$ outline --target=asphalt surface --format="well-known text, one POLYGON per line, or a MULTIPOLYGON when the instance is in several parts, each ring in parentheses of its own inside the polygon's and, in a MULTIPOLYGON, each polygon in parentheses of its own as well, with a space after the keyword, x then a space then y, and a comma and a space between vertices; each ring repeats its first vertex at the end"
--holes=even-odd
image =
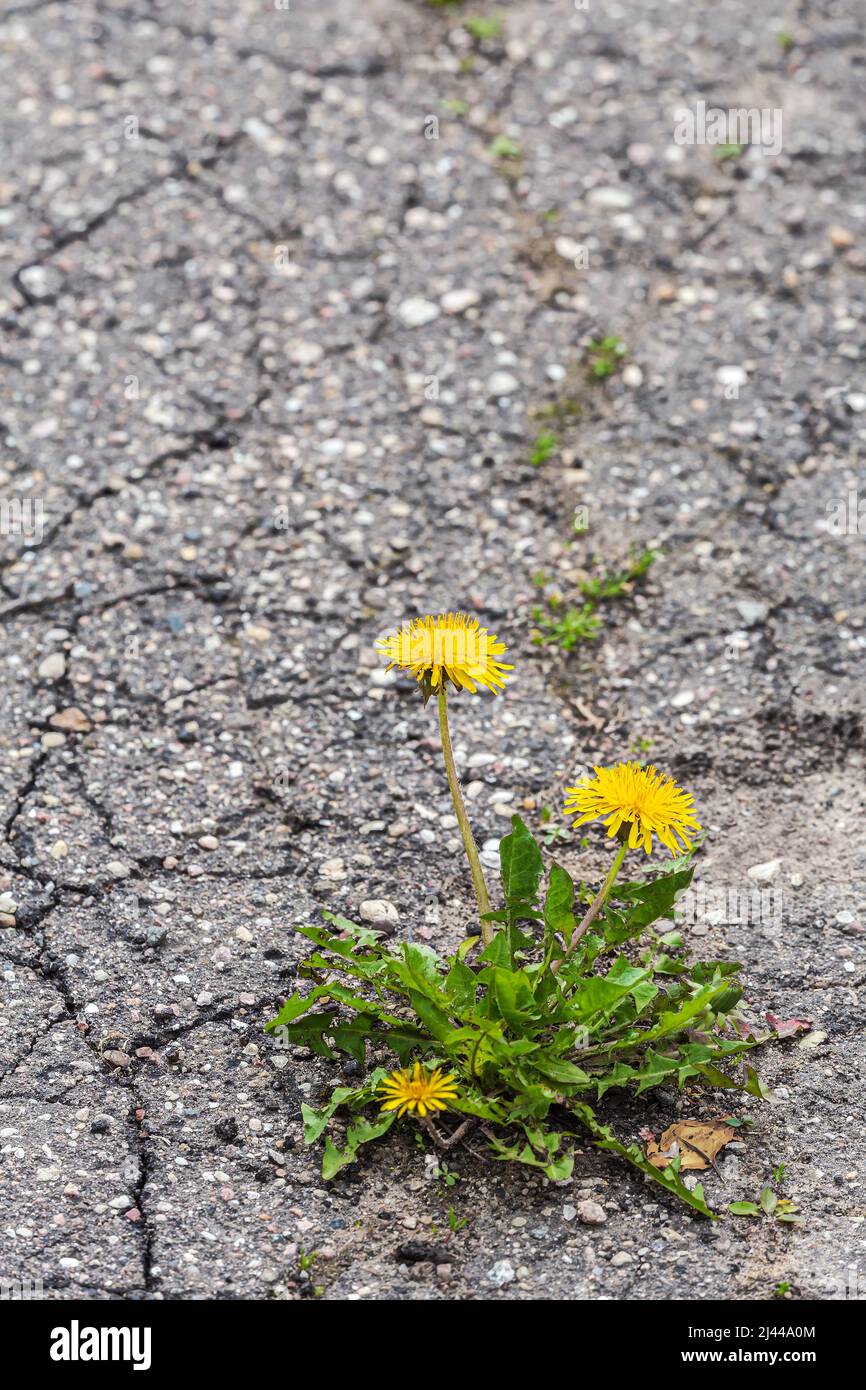
MULTIPOLYGON (((866 48, 858 2, 785 5, 774 19, 741 0, 707 7, 633 0, 431 7, 418 0, 294 1, 286 12, 254 0, 129 4, 7 4, 0 19, 0 302, 3 697, 0 804, 0 1223, 5 1279, 40 1280, 49 1298, 300 1298, 317 1286, 322 1298, 738 1298, 864 1297, 864 683, 866 132, 861 114, 866 48), (705 1185, 715 1206, 754 1196, 780 1162, 805 1224, 691 1218, 614 1161, 587 1148, 566 1186, 459 1153, 450 1187, 405 1126, 327 1188, 301 1138, 300 1101, 314 1103, 336 1078, 327 1062, 276 1050, 262 1032, 305 952, 293 925, 386 898, 403 935, 451 946, 471 918, 471 894, 439 759, 434 713, 376 657, 374 639, 410 615, 466 607, 507 642, 516 670, 504 697, 454 700, 454 745, 485 857, 517 809, 535 829, 558 827, 563 788, 591 763, 648 755, 692 792, 709 833, 696 880, 707 889, 776 894, 759 916, 696 912, 695 952, 742 960, 751 1012, 811 1023, 761 1058, 773 1101, 743 1103, 754 1124, 705 1185), (661 552, 646 576, 602 606, 603 632, 569 652, 532 642, 535 606, 580 604, 579 584, 649 546, 661 552), (677 144, 677 110, 764 110, 766 144, 677 144), (611 336, 628 349, 607 379, 591 375, 592 343, 611 336), (501 32, 474 37, 464 19, 499 15, 501 32), (556 436, 546 461, 530 462, 542 431, 556 436), (579 1203, 592 1199, 604 1218, 587 1225, 579 1203), (311 1278, 301 1279, 300 1252, 317 1252, 311 1278)), ((611 1095, 605 1116, 628 1138, 731 1101, 662 1091, 635 1102, 611 1095)), ((576 876, 594 878, 608 862, 600 834, 551 845, 576 876)))

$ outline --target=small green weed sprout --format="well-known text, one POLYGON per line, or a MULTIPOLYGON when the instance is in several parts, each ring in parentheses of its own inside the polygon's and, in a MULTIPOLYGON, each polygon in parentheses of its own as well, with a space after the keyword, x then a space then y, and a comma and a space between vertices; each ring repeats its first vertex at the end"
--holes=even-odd
POLYGON ((489 148, 491 155, 495 158, 506 161, 518 160, 521 156, 521 148, 519 144, 504 135, 499 135, 492 142, 489 148))
MULTIPOLYGON (((734 1215, 753 1217, 768 1217, 786 1224, 802 1224, 804 1219, 799 1213, 799 1207, 791 1200, 780 1196, 768 1185, 763 1187, 756 1202, 748 1201, 738 1201, 729 1204, 728 1210, 734 1215)), ((773 1171, 772 1180, 777 1186, 781 1185, 785 1170, 785 1164, 779 1164, 773 1171)))
POLYGON ((495 17, 469 17, 464 22, 464 27, 476 41, 492 40, 500 37, 503 31, 503 22, 501 18, 495 17))
POLYGON ((460 1179, 460 1175, 450 1170, 444 1161, 439 1163, 437 1167, 434 1171, 434 1177, 438 1180, 442 1181, 448 1188, 453 1187, 460 1179))
POLYGON ((559 612, 561 601, 555 602, 548 598, 548 611, 537 604, 532 610, 532 618, 536 628, 531 639, 534 645, 556 645, 562 650, 568 652, 580 643, 595 640, 602 628, 604 622, 597 616, 595 605, 589 602, 579 607, 569 607, 559 612))
MULTIPOLYGON (((581 643, 595 640, 603 627, 603 620, 599 613, 599 605, 608 600, 628 595, 637 580, 643 577, 659 555, 656 551, 647 548, 639 554, 634 554, 629 564, 624 570, 608 572, 582 582, 579 587, 585 602, 580 606, 564 606, 564 601, 556 591, 546 597, 546 607, 535 604, 530 612, 534 626, 531 639, 534 645, 541 646, 555 645, 567 653, 581 643)), ((543 588, 551 581, 543 571, 532 577, 536 587, 543 588)))
POLYGON ((614 335, 610 335, 598 340, 591 341, 587 346, 587 351, 590 375, 598 381, 612 376, 620 365, 623 358, 627 355, 628 349, 619 337, 614 335))
POLYGON ((557 436, 550 431, 544 430, 538 434, 529 462, 536 467, 542 464, 555 453, 559 443, 557 436))

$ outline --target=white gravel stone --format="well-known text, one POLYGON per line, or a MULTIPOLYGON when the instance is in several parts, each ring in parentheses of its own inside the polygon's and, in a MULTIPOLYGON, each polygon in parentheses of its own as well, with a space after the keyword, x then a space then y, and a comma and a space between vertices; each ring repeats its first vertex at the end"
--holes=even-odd
POLYGON ((577 1204, 576 1212, 582 1224, 591 1225, 600 1225, 605 1223, 607 1219, 607 1214, 599 1202, 592 1199, 585 1199, 577 1204))
POLYGON ((297 365, 310 366, 317 364, 324 355, 324 350, 321 344, 311 341, 300 341, 291 347, 289 353, 290 360, 297 365))
POLYGON ((506 371, 495 371, 488 380, 488 390, 491 397, 507 397, 519 390, 520 383, 512 374, 506 371))
POLYGON ((758 884, 770 884, 775 880, 782 866, 782 860, 775 859, 751 866, 747 871, 749 877, 758 884))
POLYGON ((486 1277, 488 1281, 496 1287, 502 1287, 512 1282, 515 1278, 515 1272, 510 1260, 504 1259, 496 1262, 487 1273, 486 1277))
POLYGON ((625 188, 618 186, 603 186, 590 189, 587 200, 591 206, 604 210, 617 211, 630 208, 634 203, 633 195, 625 188))
POLYGON ((399 919, 398 909, 393 903, 386 899, 366 900, 360 904, 360 915, 363 920, 372 924, 384 922, 391 924, 397 923, 399 919))
POLYGON ((468 288, 449 290, 440 300, 441 309, 446 313, 453 315, 459 315, 480 302, 480 295, 476 290, 468 288))
POLYGON ((53 681, 62 678, 66 670, 66 659, 62 653, 52 653, 41 661, 37 669, 37 674, 40 679, 53 681))
POLYGON ((420 297, 409 297, 398 306, 397 313, 402 322, 408 327, 421 327, 435 320, 439 315, 439 307, 430 301, 420 297))
POLYGON ((735 607, 743 619, 750 627, 765 622, 769 611, 766 605, 759 601, 745 599, 736 601, 735 607))

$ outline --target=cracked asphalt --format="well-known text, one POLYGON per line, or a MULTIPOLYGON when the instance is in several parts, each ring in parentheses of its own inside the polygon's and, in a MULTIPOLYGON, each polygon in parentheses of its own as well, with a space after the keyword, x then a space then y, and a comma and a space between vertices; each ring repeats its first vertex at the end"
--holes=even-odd
MULTIPOLYGON (((681 3, 542 0, 436 8, 416 0, 150 2, 13 3, 0 15, 3 169, 0 179, 0 613, 4 634, 0 879, 0 1277, 40 1280, 49 1299, 302 1298, 318 1286, 324 1299, 741 1298, 864 1298, 864 687, 866 133, 861 110, 866 51, 859 0, 784 3, 773 18, 741 0, 721 0, 700 14, 681 3), (772 915, 698 913, 688 928, 696 954, 742 960, 751 1016, 808 1019, 812 1029, 764 1052, 759 1066, 774 1099, 738 1102, 754 1123, 705 1185, 715 1207, 754 1196, 779 1162, 806 1223, 690 1218, 613 1160, 586 1147, 564 1186, 458 1153, 448 1187, 405 1126, 326 1187, 301 1135, 300 1101, 315 1102, 336 1076, 321 1058, 277 1051, 262 1034, 305 954, 292 925, 381 898, 395 905, 398 935, 453 946, 472 915, 432 714, 375 656, 374 638, 414 613, 466 607, 506 640, 517 670, 503 698, 454 701, 454 738, 473 822, 488 857, 514 811, 548 832, 578 768, 644 751, 692 791, 709 832, 696 879, 708 891, 773 890, 772 915), (579 606, 582 580, 627 563, 632 548, 660 550, 646 577, 603 607, 603 633, 568 653, 533 643, 533 609, 551 596, 579 606), (782 113, 781 150, 675 143, 675 111, 697 104, 782 113), (613 335, 628 351, 607 380, 589 374, 589 344, 613 335), (484 38, 463 25, 478 14, 503 21, 484 38), (549 459, 529 462, 543 430, 556 436, 549 459), (585 1198, 601 1205, 595 1224, 576 1219, 585 1198), (300 1252, 317 1251, 313 1277, 301 1278, 300 1252), (450 1235, 449 1207, 469 1224, 450 1235)), ((611 1093, 604 1114, 624 1136, 730 1110, 730 1099, 657 1091, 637 1102, 611 1093)), ((597 832, 550 846, 578 877, 597 877, 607 856, 597 832)))

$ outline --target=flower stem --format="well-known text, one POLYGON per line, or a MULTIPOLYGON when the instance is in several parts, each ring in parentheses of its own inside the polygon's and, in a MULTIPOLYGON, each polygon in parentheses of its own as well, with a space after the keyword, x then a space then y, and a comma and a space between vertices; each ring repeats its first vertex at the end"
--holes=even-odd
MULTIPOLYGON (((628 849, 628 842, 621 843, 610 870, 601 888, 580 923, 576 928, 567 946, 564 959, 571 954, 580 940, 600 913, 617 877, 628 849)), ((552 970, 555 974, 563 962, 562 958, 551 966, 552 970)))
POLYGON ((438 691, 439 724, 443 754, 452 800, 468 860, 479 911, 482 938, 486 947, 493 939, 493 924, 483 919, 491 910, 487 888, 478 852, 466 811, 455 765, 447 714, 447 700, 444 675, 438 691))

